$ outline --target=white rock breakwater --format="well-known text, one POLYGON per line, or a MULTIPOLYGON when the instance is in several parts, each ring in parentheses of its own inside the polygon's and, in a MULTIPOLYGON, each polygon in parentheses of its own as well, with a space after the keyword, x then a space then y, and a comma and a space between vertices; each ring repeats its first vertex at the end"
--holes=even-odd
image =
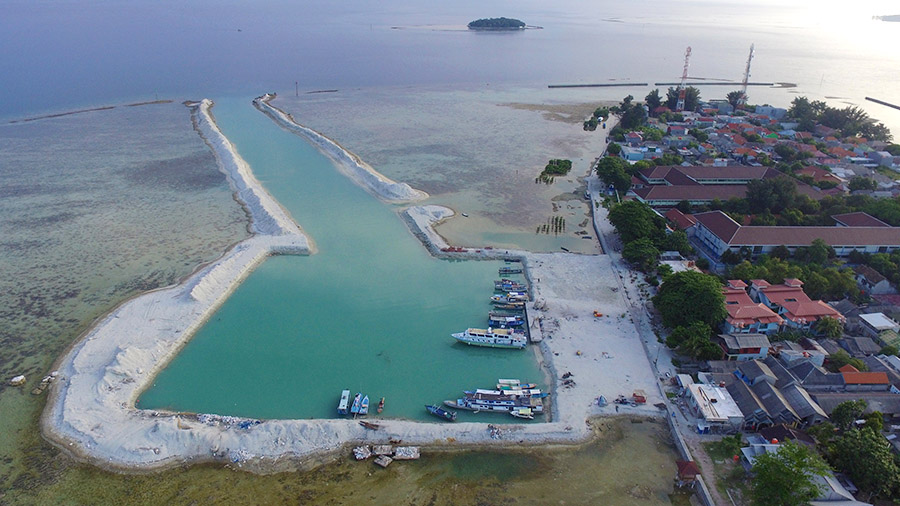
POLYGON ((266 94, 255 99, 253 103, 261 111, 268 115, 283 128, 291 132, 302 136, 310 141, 329 157, 336 161, 340 170, 355 182, 386 202, 399 203, 417 201, 425 199, 429 196, 426 192, 412 188, 409 184, 394 181, 378 172, 355 154, 346 149, 335 141, 317 131, 296 122, 291 115, 274 106, 270 102, 276 95, 266 94))

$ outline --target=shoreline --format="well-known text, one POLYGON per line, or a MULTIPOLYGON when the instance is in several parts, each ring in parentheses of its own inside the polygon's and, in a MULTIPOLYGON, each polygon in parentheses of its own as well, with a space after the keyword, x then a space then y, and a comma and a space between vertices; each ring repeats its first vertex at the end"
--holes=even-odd
POLYGON ((404 221, 434 257, 465 259, 517 258, 522 262, 535 302, 529 314, 540 327, 539 359, 552 394, 547 423, 502 424, 503 439, 493 439, 485 422, 445 424, 396 419, 378 419, 381 431, 368 431, 352 419, 263 420, 136 409, 135 402, 142 391, 248 274, 271 254, 311 254, 315 248, 282 207, 264 189, 216 125, 210 111, 211 101, 195 102, 197 131, 214 151, 219 164, 251 218, 252 236, 178 285, 143 294, 120 305, 100 320, 58 361, 60 377, 53 383, 41 422, 45 438, 80 461, 118 472, 141 472, 204 462, 228 464, 262 474, 315 466, 332 459, 351 445, 382 443, 398 438, 408 445, 455 448, 581 444, 592 437, 591 418, 620 415, 662 418, 666 415, 653 404, 662 402, 650 364, 632 325, 624 318, 595 319, 590 312, 599 309, 608 314, 625 311, 621 295, 597 286, 611 273, 610 256, 501 250, 490 248, 451 248, 433 227, 456 213, 442 206, 411 207, 402 212, 404 221), (648 391, 648 404, 614 410, 613 404, 599 408, 593 400, 600 394, 611 400, 618 394, 629 395, 634 388, 648 391), (560 374, 571 371, 578 385, 564 387, 560 374))
POLYGON ((355 154, 345 148, 336 141, 315 130, 296 122, 291 114, 287 113, 271 104, 277 95, 267 93, 253 100, 254 106, 272 119, 285 130, 303 137, 314 144, 319 150, 335 161, 341 171, 353 181, 383 201, 391 203, 407 203, 426 199, 430 196, 424 191, 412 188, 409 184, 395 181, 381 174, 355 154))

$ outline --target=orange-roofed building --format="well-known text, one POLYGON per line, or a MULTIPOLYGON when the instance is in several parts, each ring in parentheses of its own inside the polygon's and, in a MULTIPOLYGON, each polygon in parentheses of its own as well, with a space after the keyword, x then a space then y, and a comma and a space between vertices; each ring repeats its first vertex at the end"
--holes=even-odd
POLYGON ((820 300, 811 300, 802 289, 802 281, 794 278, 788 278, 780 285, 771 285, 763 280, 751 280, 751 294, 755 296, 757 301, 766 305, 784 319, 784 327, 803 331, 812 329, 815 322, 824 317, 832 317, 843 323, 845 320, 844 316, 832 307, 820 300))
POLYGON ((843 377, 845 386, 845 391, 885 391, 890 389, 890 382, 886 372, 844 372, 840 373, 843 377))
POLYGON ((724 332, 730 334, 741 334, 748 333, 769 335, 778 331, 785 320, 762 303, 754 302, 746 292, 747 284, 740 280, 729 280, 727 285, 722 289, 725 297, 725 306, 728 314, 722 326, 724 332))

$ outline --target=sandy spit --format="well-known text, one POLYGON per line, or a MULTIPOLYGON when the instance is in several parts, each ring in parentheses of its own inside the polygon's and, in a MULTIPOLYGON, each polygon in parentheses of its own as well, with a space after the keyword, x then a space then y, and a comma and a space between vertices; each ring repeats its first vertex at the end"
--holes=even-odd
POLYGON ((394 181, 378 172, 362 159, 322 133, 300 124, 291 115, 272 105, 271 101, 275 98, 275 94, 266 94, 254 99, 253 103, 259 110, 269 116, 284 129, 308 139, 324 153, 337 162, 339 169, 352 180, 383 201, 394 203, 401 203, 412 202, 426 199, 429 195, 424 191, 412 188, 409 184, 394 181))

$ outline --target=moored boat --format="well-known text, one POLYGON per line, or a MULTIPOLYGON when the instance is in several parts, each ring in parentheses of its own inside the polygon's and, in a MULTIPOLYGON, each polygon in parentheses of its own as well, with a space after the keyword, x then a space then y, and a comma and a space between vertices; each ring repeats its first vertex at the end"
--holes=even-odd
POLYGON ((500 276, 512 274, 521 274, 523 271, 523 269, 518 267, 499 267, 498 273, 500 276))
POLYGON ((494 282, 494 286, 495 290, 507 292, 523 292, 528 289, 525 285, 508 279, 502 279, 494 282))
POLYGON ((494 307, 498 309, 511 310, 522 310, 525 304, 524 302, 502 303, 498 302, 494 302, 494 307))
POLYGON ((455 339, 466 344, 477 346, 514 349, 524 349, 527 345, 527 337, 523 334, 514 332, 510 329, 494 329, 489 327, 488 329, 469 328, 464 332, 451 334, 455 339))
POLYGON ((514 408, 510 410, 510 414, 515 417, 524 419, 533 420, 534 418, 534 412, 531 408, 523 407, 517 407, 519 408, 514 408))
POLYGON ((501 313, 491 311, 488 316, 491 326, 508 327, 521 326, 525 323, 522 315, 501 313))
POLYGON ((527 294, 520 292, 508 292, 501 295, 495 295, 491 296, 491 302, 497 304, 511 304, 520 303, 523 305, 528 299, 527 294))
POLYGON ((341 396, 337 410, 340 415, 348 415, 350 390, 342 390, 341 396))
POLYGON ((456 421, 457 413, 444 409, 439 406, 433 405, 426 405, 425 407, 427 411, 431 414, 449 421, 456 421))
POLYGON ((377 413, 382 413, 385 403, 385 397, 382 397, 377 407, 377 413))
POLYGON ((354 399, 350 408, 350 413, 355 415, 359 413, 361 405, 361 401, 362 395, 361 393, 357 393, 354 398, 354 399))
POLYGON ((522 383, 517 379, 501 379, 498 380, 497 389, 500 390, 529 390, 536 389, 537 385, 533 383, 522 383))
POLYGON ((361 402, 359 412, 360 415, 366 415, 368 414, 369 406, 369 398, 367 394, 366 396, 364 396, 361 402))

